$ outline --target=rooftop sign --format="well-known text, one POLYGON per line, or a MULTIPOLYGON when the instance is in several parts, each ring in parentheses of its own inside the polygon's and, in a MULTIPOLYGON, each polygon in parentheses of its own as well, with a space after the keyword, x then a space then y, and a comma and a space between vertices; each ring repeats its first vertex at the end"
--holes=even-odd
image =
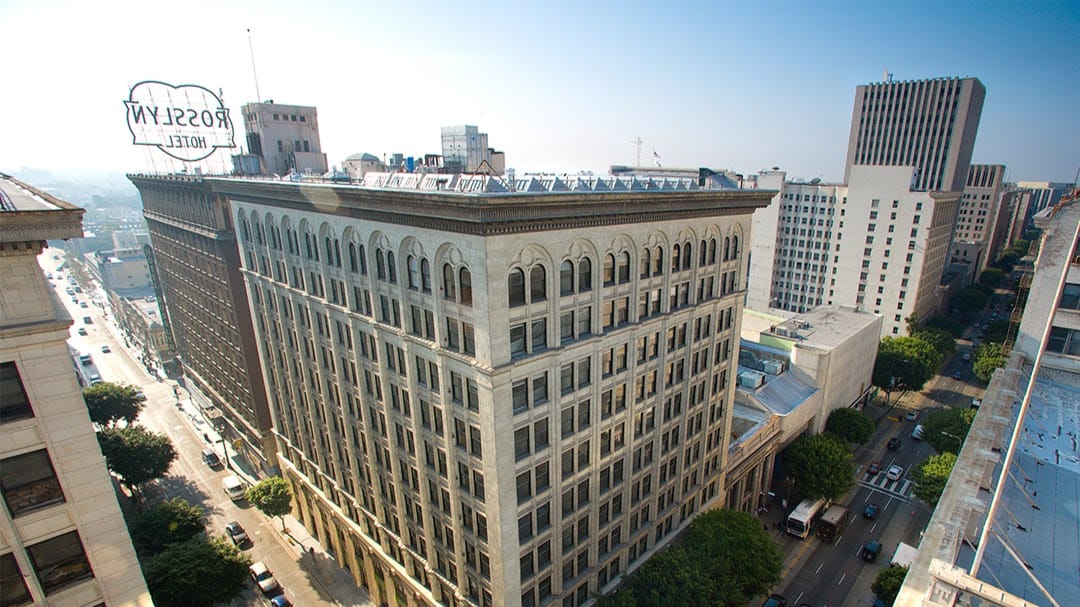
POLYGON ((171 157, 184 161, 197 161, 207 158, 219 148, 235 148, 233 126, 228 111, 219 97, 205 87, 189 84, 175 86, 159 81, 142 81, 132 87, 128 99, 124 101, 127 112, 127 123, 135 145, 153 146, 171 157))

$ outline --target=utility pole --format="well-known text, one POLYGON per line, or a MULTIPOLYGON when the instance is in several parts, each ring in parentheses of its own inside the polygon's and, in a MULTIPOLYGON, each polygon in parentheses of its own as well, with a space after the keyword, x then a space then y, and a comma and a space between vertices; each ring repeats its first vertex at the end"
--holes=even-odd
POLYGON ((629 142, 636 145, 636 167, 641 167, 641 151, 642 145, 645 141, 639 136, 635 139, 629 142))

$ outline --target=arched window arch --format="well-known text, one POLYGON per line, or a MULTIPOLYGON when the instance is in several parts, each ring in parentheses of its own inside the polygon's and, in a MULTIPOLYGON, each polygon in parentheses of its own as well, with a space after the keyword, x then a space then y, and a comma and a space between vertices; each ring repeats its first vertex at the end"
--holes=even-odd
POLYGON ((431 274, 429 262, 425 257, 420 262, 421 290, 426 293, 431 293, 431 274))
POLYGON ((586 292, 591 290, 591 278, 592 276, 591 261, 589 257, 584 257, 579 261, 577 270, 578 274, 578 292, 586 292))
POLYGON ((530 301, 535 303, 546 299, 546 272, 544 266, 538 264, 531 269, 530 274, 530 301))
POLYGON ((648 277, 649 275, 651 263, 651 255, 649 247, 645 247, 642 252, 641 261, 641 269, 640 278, 644 279, 648 277))
POLYGON ((564 260, 560 265, 560 295, 569 295, 574 293, 574 272, 573 263, 569 260, 564 260))
POLYGON ((521 306, 526 304, 525 289, 525 277, 524 270, 519 268, 515 268, 508 274, 508 303, 510 307, 521 306))
POLYGON ((603 272, 603 286, 609 286, 615 284, 615 254, 609 254, 604 257, 603 272))
POLYGON ((462 267, 459 272, 459 283, 461 295, 461 302, 462 304, 471 306, 473 302, 473 297, 471 283, 471 273, 468 268, 462 267))
POLYGON ((419 263, 416 257, 411 254, 407 256, 407 273, 408 287, 415 290, 420 288, 419 263))
POLYGON ((386 280, 385 257, 383 250, 380 248, 376 248, 376 272, 378 280, 386 280))
POLYGON ((625 251, 618 257, 617 276, 619 284, 629 282, 630 278, 630 253, 625 251))
POLYGON ((387 269, 388 281, 391 282, 396 283, 397 279, 396 274, 396 267, 395 260, 393 252, 387 251, 387 269))
POLYGON ((455 279, 454 267, 450 263, 445 263, 443 267, 443 284, 444 298, 455 301, 457 300, 457 287, 455 279))
POLYGON ((692 246, 690 242, 683 244, 683 252, 682 269, 687 270, 691 268, 693 258, 692 253, 692 246))

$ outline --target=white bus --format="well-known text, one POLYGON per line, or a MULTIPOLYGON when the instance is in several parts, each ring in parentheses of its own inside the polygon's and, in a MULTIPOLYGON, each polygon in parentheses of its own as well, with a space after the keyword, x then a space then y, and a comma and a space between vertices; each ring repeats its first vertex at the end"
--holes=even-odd
POLYGON ((786 529, 787 534, 803 539, 807 537, 812 532, 817 519, 831 503, 827 500, 823 498, 816 500, 803 500, 790 515, 787 520, 786 529))

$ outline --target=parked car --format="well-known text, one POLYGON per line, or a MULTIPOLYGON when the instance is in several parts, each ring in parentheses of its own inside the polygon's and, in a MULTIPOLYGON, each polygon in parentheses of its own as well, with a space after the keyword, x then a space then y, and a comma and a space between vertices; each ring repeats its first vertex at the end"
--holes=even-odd
POLYGON ((81 301, 79 305, 80 305, 80 308, 87 308, 89 307, 87 302, 85 301, 81 301))
POLYGON ((886 473, 886 479, 894 481, 898 480, 904 475, 904 470, 901 466, 893 465, 888 470, 886 473))
POLYGON ((109 353, 112 351, 111 350, 110 346, 106 345, 102 345, 100 350, 104 353, 109 353))
POLYGON ((874 475, 878 474, 881 470, 881 466, 880 462, 871 462, 867 468, 867 474, 874 475))
POLYGON ((908 421, 916 421, 918 418, 918 411, 913 410, 908 412, 905 416, 905 420, 908 421))
POLYGON ((961 371, 957 370, 958 371, 954 371, 951 375, 952 379, 958 380, 962 380, 962 375, 961 371))
POLYGON ((238 501, 244 499, 245 495, 246 489, 242 481, 236 476, 228 476, 222 480, 222 486, 232 501, 238 501))
POLYGON ((235 546, 239 547, 248 543, 250 539, 241 525, 236 521, 231 521, 225 525, 225 533, 235 546))
POLYGON ((249 568, 249 572, 252 579, 263 594, 269 594, 281 588, 278 583, 266 565, 263 562, 259 561, 252 564, 249 568))
POLYGON ((901 445, 901 441, 899 437, 891 437, 887 443, 887 448, 890 450, 898 450, 901 445))
POLYGON ((974 409, 979 409, 981 406, 981 399, 977 398, 972 398, 969 408, 974 409))
POLYGON ((77 333, 81 336, 87 336, 88 334, 88 330, 84 327, 79 327, 77 331, 77 333))
POLYGON ((860 551, 860 554, 863 559, 868 562, 875 562, 882 549, 881 543, 875 540, 871 540, 864 543, 860 551))
POLYGON ((279 594, 279 595, 272 597, 269 602, 272 607, 293 607, 293 604, 286 598, 284 594, 279 594))
POLYGON ((222 464, 218 455, 212 450, 207 449, 202 451, 201 455, 202 459, 206 465, 212 468, 219 468, 222 464))
POLYGON ((862 516, 867 519, 871 520, 875 519, 880 510, 880 506, 875 503, 868 503, 865 507, 863 511, 862 516))
POLYGON ((913 430, 910 437, 914 440, 923 440, 924 428, 921 424, 917 424, 913 430))
POLYGON ((787 603, 786 598, 781 595, 777 594, 771 594, 766 600, 761 607, 786 607, 787 603))

